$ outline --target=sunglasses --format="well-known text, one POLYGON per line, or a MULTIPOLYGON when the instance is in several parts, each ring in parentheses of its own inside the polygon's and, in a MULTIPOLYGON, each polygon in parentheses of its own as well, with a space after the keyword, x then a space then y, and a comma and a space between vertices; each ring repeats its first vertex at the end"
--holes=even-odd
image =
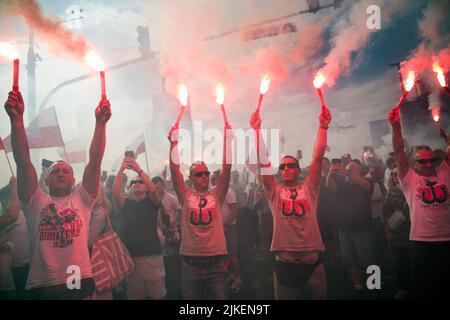
POLYGON ((137 184, 143 184, 143 181, 141 180, 133 180, 135 181, 131 181, 130 184, 130 185, 137 184))
POLYGON ((285 164, 282 164, 279 166, 279 170, 284 170, 287 165, 287 168, 291 169, 298 168, 298 165, 295 163, 289 163, 285 164))
POLYGON ((418 163, 423 165, 429 163, 434 164, 438 161, 437 160, 436 158, 432 158, 428 159, 420 159, 414 160, 418 163))
POLYGON ((196 177, 201 177, 205 175, 207 177, 211 176, 210 175, 210 171, 198 171, 200 172, 196 172, 192 174, 196 177))

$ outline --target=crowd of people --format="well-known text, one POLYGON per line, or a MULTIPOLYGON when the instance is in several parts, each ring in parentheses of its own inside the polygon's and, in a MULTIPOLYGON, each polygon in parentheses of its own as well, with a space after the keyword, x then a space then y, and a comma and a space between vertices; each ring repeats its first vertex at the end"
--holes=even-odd
POLYGON ((190 165, 188 181, 183 178, 178 157, 178 123, 173 126, 168 135, 170 146, 170 180, 164 175, 151 178, 131 155, 125 157, 117 173, 101 180, 101 167, 106 143, 107 123, 111 116, 109 100, 101 100, 95 112, 95 128, 82 181, 76 185, 71 165, 61 160, 50 163, 39 180, 31 160, 23 119, 24 105, 20 92, 11 91, 5 106, 11 121, 11 142, 18 173, 0 193, 3 214, 0 219, 0 299, 154 299, 256 299, 264 288, 268 288, 268 297, 279 300, 298 299, 377 299, 377 289, 368 288, 369 266, 378 266, 383 284, 387 274, 395 275, 396 283, 392 299, 428 299, 450 297, 450 139, 446 140, 445 150, 433 150, 428 146, 412 146, 408 155, 402 135, 399 109, 394 107, 389 114, 394 150, 383 159, 377 156, 372 147, 364 147, 360 158, 349 154, 330 159, 326 157, 328 128, 333 117, 325 105, 319 117, 317 137, 310 165, 302 169, 297 156, 283 156, 277 169, 272 168, 260 130, 262 122, 259 112, 255 111, 249 119, 257 146, 258 172, 254 181, 249 181, 249 173, 232 170, 230 123, 224 122, 223 159, 221 169, 211 173, 206 163, 199 161, 190 165), (124 244, 132 261, 133 268, 113 286, 104 289, 94 280, 93 249, 106 233, 115 232, 124 244), (350 290, 341 296, 331 296, 331 285, 337 277, 348 282, 350 290), (81 282, 75 289, 69 285, 70 266, 77 266, 81 282), (396 267, 388 272, 387 253, 394 257, 396 267), (125 170, 132 178, 129 183, 125 170))

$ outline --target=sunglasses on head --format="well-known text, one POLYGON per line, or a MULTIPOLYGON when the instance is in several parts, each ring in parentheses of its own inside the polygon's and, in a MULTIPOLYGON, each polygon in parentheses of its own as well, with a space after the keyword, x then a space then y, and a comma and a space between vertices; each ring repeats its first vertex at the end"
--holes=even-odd
POLYGON ((437 160, 436 158, 432 158, 428 159, 416 159, 415 161, 418 163, 423 165, 429 163, 434 164, 438 161, 437 160))
POLYGON ((134 180, 130 182, 130 185, 137 184, 143 184, 143 181, 141 180, 134 180))
POLYGON ((192 174, 196 177, 202 177, 204 175, 207 177, 209 177, 210 173, 210 171, 198 171, 200 172, 196 172, 192 174))
POLYGON ((287 168, 291 169, 298 168, 298 165, 295 163, 289 163, 285 164, 282 164, 279 166, 279 170, 284 170, 287 165, 287 168))

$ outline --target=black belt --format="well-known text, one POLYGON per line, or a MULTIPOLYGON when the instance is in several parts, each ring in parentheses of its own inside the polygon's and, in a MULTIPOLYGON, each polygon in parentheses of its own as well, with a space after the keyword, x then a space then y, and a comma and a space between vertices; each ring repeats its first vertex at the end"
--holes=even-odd
POLYGON ((219 262, 223 260, 223 259, 227 257, 223 255, 220 255, 216 256, 183 256, 183 261, 191 265, 211 265, 219 262))

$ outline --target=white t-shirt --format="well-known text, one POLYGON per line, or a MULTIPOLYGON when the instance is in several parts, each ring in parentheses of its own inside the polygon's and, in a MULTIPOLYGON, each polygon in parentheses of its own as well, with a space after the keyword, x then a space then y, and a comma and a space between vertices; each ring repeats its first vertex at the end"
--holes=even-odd
POLYGON ((221 215, 220 211, 222 203, 220 203, 215 188, 204 194, 199 193, 187 188, 184 201, 182 208, 181 227, 181 239, 180 254, 187 256, 207 256, 226 255, 227 251, 221 215))
POLYGON ((278 183, 270 190, 266 190, 273 217, 273 236, 272 240, 271 251, 275 252, 288 251, 300 252, 305 251, 323 251, 324 247, 318 225, 317 214, 318 188, 312 188, 310 184, 310 180, 308 177, 304 183, 293 188, 283 186, 278 183))
POLYGON ((444 160, 437 169, 437 173, 435 176, 427 177, 418 174, 410 168, 403 179, 399 179, 400 185, 410 209, 411 227, 410 236, 410 240, 430 242, 443 241, 450 241, 450 201, 449 197, 450 177, 450 168, 444 160))
POLYGON ((30 237, 31 254, 32 258, 27 282, 26 289, 51 286, 66 283, 67 277, 73 275, 73 271, 67 273, 68 266, 79 266, 81 279, 92 277, 92 272, 88 248, 88 238, 90 217, 94 201, 82 184, 70 195, 62 198, 52 197, 46 194, 39 188, 24 207, 25 216, 28 223, 28 230, 30 237))
MULTIPOLYGON (((226 196, 221 209, 222 219, 223 224, 227 221, 228 221, 229 217, 232 213, 231 205, 237 203, 237 200, 235 192, 230 187, 227 192, 226 196)), ((228 224, 232 225, 236 225, 236 216, 231 223, 228 224)))

